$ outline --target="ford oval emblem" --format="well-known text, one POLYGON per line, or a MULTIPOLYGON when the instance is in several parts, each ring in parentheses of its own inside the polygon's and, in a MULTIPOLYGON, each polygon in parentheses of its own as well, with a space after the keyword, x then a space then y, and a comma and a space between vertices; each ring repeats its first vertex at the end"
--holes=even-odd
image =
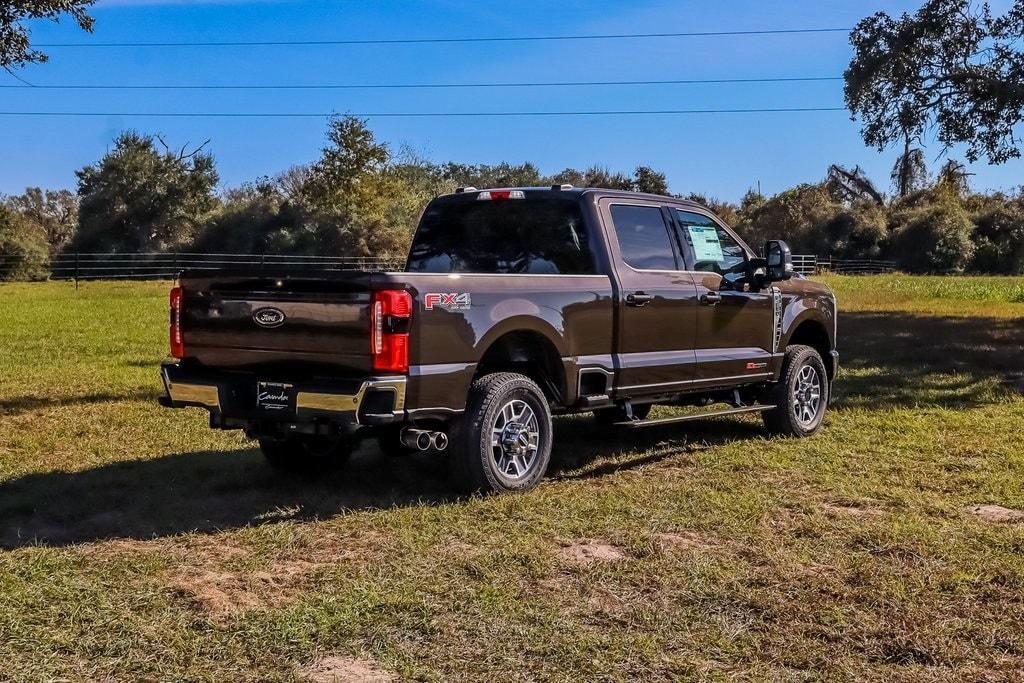
POLYGON ((285 314, 279 309, 271 307, 265 307, 257 310, 253 313, 253 318, 254 322, 263 327, 268 328, 273 328, 281 326, 284 322, 286 318, 285 314))

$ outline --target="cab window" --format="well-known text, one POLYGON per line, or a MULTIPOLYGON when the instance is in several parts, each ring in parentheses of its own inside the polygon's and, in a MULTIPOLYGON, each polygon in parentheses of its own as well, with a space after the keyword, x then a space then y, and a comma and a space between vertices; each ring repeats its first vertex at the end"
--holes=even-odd
POLYGON ((668 230, 661 209, 657 207, 628 205, 611 205, 610 211, 614 228, 618 241, 622 260, 634 269, 643 270, 677 270, 678 266, 668 230))
POLYGON ((676 217, 679 223, 683 240, 687 243, 694 258, 693 270, 718 273, 731 282, 737 282, 746 276, 746 254, 744 250, 733 236, 709 217, 696 213, 676 209, 676 217))

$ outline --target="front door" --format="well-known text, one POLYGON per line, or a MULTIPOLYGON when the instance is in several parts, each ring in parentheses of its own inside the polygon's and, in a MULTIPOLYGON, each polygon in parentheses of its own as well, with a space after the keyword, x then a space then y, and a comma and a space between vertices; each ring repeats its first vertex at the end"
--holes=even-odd
POLYGON ((697 292, 690 275, 684 271, 682 255, 672 234, 671 220, 668 210, 656 203, 639 200, 604 199, 600 206, 618 282, 615 340, 616 397, 621 398, 668 393, 684 389, 693 380, 695 357, 694 349, 697 292))
POLYGON ((730 231, 709 216, 695 211, 673 209, 682 242, 688 251, 698 300, 695 385, 700 386, 728 385, 761 380, 770 375, 778 312, 777 297, 771 289, 752 291, 749 280, 747 251, 730 231))

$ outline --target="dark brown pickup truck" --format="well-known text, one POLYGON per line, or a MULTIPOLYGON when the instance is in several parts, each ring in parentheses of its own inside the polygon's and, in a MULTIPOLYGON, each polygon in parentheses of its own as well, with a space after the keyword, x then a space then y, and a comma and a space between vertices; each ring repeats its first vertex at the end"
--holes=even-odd
POLYGON ((280 268, 242 272, 184 272, 171 294, 171 361, 162 366, 166 407, 201 406, 209 411, 212 428, 246 430, 274 465, 295 468, 341 462, 359 439, 374 435, 385 452, 449 451, 460 482, 469 490, 520 490, 535 486, 547 470, 552 446, 552 414, 592 411, 598 421, 634 427, 730 413, 761 412, 769 432, 797 436, 812 435, 822 423, 837 370, 835 297, 825 286, 794 275, 789 250, 782 241, 768 242, 762 259, 706 208, 686 200, 618 191, 557 187, 485 190, 469 188, 432 200, 421 217, 404 272, 346 272, 280 268), (647 412, 653 404, 706 406, 726 404, 706 412, 649 421, 647 412))

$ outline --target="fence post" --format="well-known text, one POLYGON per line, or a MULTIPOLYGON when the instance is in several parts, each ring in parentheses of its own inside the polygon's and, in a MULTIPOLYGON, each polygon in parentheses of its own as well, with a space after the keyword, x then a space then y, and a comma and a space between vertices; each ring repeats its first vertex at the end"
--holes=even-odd
POLYGON ((75 268, 74 275, 75 287, 76 291, 78 290, 79 270, 79 252, 75 251, 75 268))
POLYGON ((265 252, 260 254, 260 273, 264 272, 265 260, 265 252))

